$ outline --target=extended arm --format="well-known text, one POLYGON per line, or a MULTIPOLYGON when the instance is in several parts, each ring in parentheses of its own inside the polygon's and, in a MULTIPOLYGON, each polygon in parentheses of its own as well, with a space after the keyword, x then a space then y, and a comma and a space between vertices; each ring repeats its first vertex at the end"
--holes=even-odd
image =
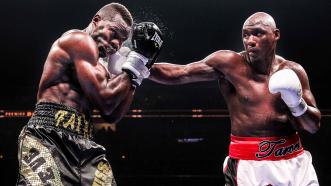
POLYGON ((215 68, 215 60, 209 56, 204 59, 200 61, 195 62, 184 65, 180 65, 168 63, 156 63, 151 69, 151 74, 149 79, 158 83, 171 85, 176 84, 182 84, 203 81, 208 81, 217 80, 219 76, 218 72, 215 68))

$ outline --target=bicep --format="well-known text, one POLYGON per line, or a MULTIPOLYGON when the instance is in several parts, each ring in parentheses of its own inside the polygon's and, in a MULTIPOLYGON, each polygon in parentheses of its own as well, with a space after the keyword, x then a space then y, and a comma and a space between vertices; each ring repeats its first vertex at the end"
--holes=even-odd
POLYGON ((211 66, 204 60, 201 61, 188 64, 184 67, 184 71, 186 75, 185 77, 189 79, 193 82, 200 81, 210 81, 218 79, 218 75, 217 71, 211 66))
POLYGON ((104 83, 105 85, 106 81, 105 76, 101 76, 96 67, 96 65, 90 62, 85 60, 79 59, 80 60, 75 60, 75 66, 77 78, 83 90, 86 95, 91 96, 99 91, 104 83))
POLYGON ((127 74, 123 73, 114 77, 110 79, 105 75, 105 71, 100 65, 102 64, 92 65, 94 64, 83 60, 79 61, 76 61, 76 71, 78 79, 84 93, 89 100, 96 106, 97 106, 104 115, 110 115, 125 97, 131 88, 131 83, 129 78, 127 74))
POLYGON ((97 102, 102 102, 102 93, 105 88, 107 85, 106 75, 105 77, 100 70, 96 67, 97 65, 85 60, 81 59, 75 61, 75 67, 78 81, 83 91, 84 95, 86 95, 89 100, 97 104, 102 104, 97 102))
POLYGON ((151 74, 150 79, 157 82, 167 84, 182 84, 203 81, 208 81, 217 79, 217 74, 215 70, 204 61, 203 60, 201 61, 195 62, 184 65, 173 64, 169 63, 160 63, 154 64, 153 68, 151 70, 151 74))

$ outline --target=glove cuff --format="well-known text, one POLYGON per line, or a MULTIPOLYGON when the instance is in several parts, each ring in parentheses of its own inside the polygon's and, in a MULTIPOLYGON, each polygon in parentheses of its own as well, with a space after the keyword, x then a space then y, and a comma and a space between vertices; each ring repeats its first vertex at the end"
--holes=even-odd
POLYGON ((308 106, 304 100, 305 99, 301 98, 299 104, 297 106, 293 107, 289 107, 290 110, 293 116, 298 117, 304 114, 308 108, 308 106))
POLYGON ((132 51, 131 51, 128 56, 126 61, 122 66, 122 70, 128 73, 129 74, 133 84, 137 87, 138 86, 142 83, 143 79, 148 78, 150 74, 150 72, 148 68, 144 65, 148 62, 148 59, 142 55, 136 52, 132 51))
POLYGON ((144 64, 145 66, 148 62, 148 58, 147 58, 141 54, 137 52, 133 51, 131 51, 128 56, 128 58, 136 58, 142 61, 144 64))

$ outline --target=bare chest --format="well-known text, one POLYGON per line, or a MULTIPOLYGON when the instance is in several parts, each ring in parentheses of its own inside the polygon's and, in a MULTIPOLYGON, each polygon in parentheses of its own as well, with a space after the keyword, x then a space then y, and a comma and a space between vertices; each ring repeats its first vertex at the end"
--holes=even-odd
POLYGON ((232 109, 235 109, 236 111, 240 111, 248 113, 249 112, 270 114, 275 115, 279 115, 283 114, 287 112, 286 106, 281 99, 280 94, 271 94, 268 87, 269 77, 267 76, 264 76, 256 78, 247 77, 243 77, 237 78, 231 82, 230 82, 228 86, 231 86, 231 91, 228 92, 229 88, 224 89, 224 93, 231 110, 232 109))
POLYGON ((267 80, 261 81, 257 81, 250 79, 245 79, 241 82, 239 82, 235 85, 236 93, 235 95, 238 100, 239 101, 243 104, 248 104, 253 105, 263 103, 265 104, 268 103, 275 101, 275 96, 271 95, 271 94, 268 89, 268 82, 267 80))

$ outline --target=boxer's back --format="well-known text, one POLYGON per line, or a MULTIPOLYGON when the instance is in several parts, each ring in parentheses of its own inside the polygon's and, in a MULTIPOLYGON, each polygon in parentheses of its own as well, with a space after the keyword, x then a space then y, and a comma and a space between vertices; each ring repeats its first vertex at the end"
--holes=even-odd
MULTIPOLYGON (((230 114, 232 124, 231 125, 232 134, 239 136, 285 136, 294 133, 295 131, 291 124, 289 123, 288 110, 286 106, 279 97, 279 95, 270 94, 268 88, 269 75, 265 75, 254 72, 254 69, 249 66, 244 57, 239 57, 240 60, 236 62, 235 67, 226 74, 225 73, 225 78, 220 80, 220 88, 228 107, 230 114)), ((287 66, 285 60, 277 57, 277 63, 279 63, 279 69, 283 68, 287 66)))

